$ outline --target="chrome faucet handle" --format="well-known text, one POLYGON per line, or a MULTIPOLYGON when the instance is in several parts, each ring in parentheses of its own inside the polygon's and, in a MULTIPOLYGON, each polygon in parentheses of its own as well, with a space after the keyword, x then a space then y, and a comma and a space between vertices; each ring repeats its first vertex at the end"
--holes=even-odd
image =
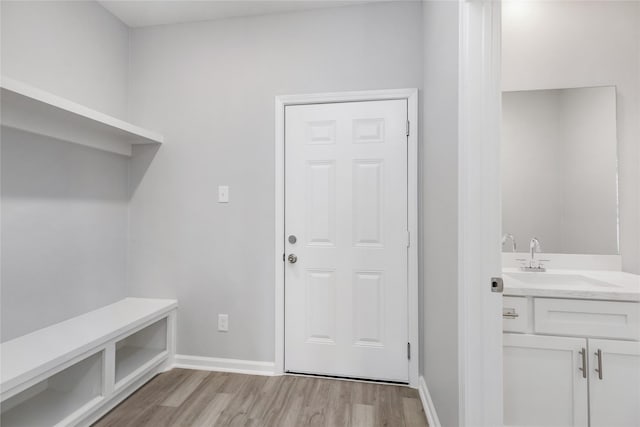
POLYGON ((513 234, 511 233, 505 233, 502 238, 502 246, 504 246, 507 241, 510 240, 511 240, 512 244, 512 252, 516 253, 515 252, 517 251, 517 247, 515 238, 513 234))

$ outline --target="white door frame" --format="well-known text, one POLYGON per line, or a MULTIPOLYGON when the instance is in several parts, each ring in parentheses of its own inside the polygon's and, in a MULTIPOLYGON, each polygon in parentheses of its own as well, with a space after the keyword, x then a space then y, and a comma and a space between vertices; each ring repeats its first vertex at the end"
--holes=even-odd
POLYGON ((500 244, 501 226, 500 211, 501 197, 500 164, 501 82, 501 4, 499 0, 460 0, 459 103, 459 219, 458 300, 459 387, 460 393, 459 426, 503 426, 502 337, 501 294, 490 292, 490 278, 501 276, 501 249, 500 244), (485 250, 489 245, 496 250, 485 250))
POLYGON ((380 90, 277 96, 275 102, 275 257, 274 261, 275 269, 275 375, 284 374, 284 309, 284 272, 285 264, 283 258, 285 251, 284 209, 285 181, 284 175, 285 119, 285 106, 292 105, 406 99, 408 103, 408 117, 411 125, 408 140, 408 224, 411 242, 408 252, 408 337, 411 348, 411 357, 409 361, 409 383, 413 388, 418 386, 419 349, 418 262, 418 89, 395 89, 393 90, 380 90))

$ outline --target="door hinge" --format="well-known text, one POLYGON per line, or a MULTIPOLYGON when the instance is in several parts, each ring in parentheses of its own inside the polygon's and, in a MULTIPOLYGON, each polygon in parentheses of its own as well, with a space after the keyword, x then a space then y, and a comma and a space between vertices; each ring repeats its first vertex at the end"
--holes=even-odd
POLYGON ((408 341, 407 346, 407 357, 410 361, 411 357, 411 345, 408 341))
POLYGON ((410 231, 407 230, 406 233, 406 247, 409 248, 411 243, 411 238, 410 231))
POLYGON ((282 258, 283 262, 285 262, 286 258, 285 259, 286 255, 284 252, 282 258))
POLYGON ((409 136, 410 134, 410 122, 411 121, 407 120, 406 125, 406 136, 409 136))

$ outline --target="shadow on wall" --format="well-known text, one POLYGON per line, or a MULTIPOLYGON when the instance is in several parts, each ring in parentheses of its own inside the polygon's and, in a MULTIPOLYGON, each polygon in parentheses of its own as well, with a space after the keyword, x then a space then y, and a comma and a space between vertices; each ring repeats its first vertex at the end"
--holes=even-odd
POLYGON ((2 145, 1 171, 2 175, 2 197, 14 199, 63 199, 94 200, 127 203, 127 185, 128 161, 127 157, 56 139, 2 126, 0 134, 2 145))
POLYGON ((145 144, 143 145, 134 145, 132 149, 135 160, 131 159, 130 165, 129 188, 128 198, 131 199, 142 181, 148 169, 161 146, 160 144, 145 144))
POLYGON ((148 169, 161 146, 161 144, 133 145, 133 154, 137 160, 129 166, 130 159, 124 156, 53 138, 2 126, 0 133, 0 140, 2 144, 2 196, 12 198, 89 199, 107 201, 119 201, 125 203, 129 201, 142 181, 148 169))

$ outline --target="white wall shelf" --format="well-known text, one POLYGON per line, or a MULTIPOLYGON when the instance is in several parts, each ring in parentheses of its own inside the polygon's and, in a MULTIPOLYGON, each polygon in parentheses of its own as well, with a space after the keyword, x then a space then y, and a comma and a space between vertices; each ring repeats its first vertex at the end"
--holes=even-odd
POLYGON ((6 77, 0 78, 1 121, 2 125, 83 145, 131 157, 133 144, 163 144, 163 135, 137 126, 32 86, 6 77))
POLYGON ((1 412, 0 421, 3 426, 24 425, 89 425, 159 372, 172 366, 175 353, 175 329, 177 301, 161 299, 126 298, 116 303, 0 344, 1 363, 0 370, 1 412))

